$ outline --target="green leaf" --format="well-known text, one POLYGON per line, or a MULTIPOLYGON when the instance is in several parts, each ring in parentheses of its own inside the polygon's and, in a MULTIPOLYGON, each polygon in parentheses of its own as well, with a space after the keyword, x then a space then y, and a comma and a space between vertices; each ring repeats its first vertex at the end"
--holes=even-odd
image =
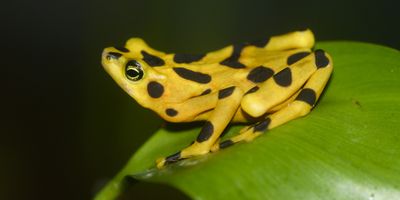
MULTIPOLYGON (((160 170, 152 168, 156 159, 174 153, 187 145, 196 138, 199 128, 194 128, 181 131, 173 131, 162 128, 137 151, 125 167, 97 196, 96 200, 113 199, 126 187, 124 177, 131 176, 139 180, 164 183, 174 186, 195 199, 351 199, 400 199, 400 54, 397 50, 370 44, 351 42, 324 42, 316 46, 329 52, 334 61, 334 72, 328 85, 316 108, 308 115, 271 130, 252 142, 239 144, 218 152, 180 162, 160 170)), ((228 136, 236 133, 240 127, 230 127, 228 136)))

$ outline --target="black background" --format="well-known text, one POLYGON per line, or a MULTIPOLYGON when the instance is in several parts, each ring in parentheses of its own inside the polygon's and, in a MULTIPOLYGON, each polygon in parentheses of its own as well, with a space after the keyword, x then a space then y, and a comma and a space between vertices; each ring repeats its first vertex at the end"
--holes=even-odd
MULTIPOLYGON (((169 52, 201 53, 219 48, 231 43, 248 41, 307 27, 313 30, 318 40, 356 40, 400 48, 399 8, 395 1, 234 1, 227 0, 215 1, 119 1, 101 0, 37 1, 25 0, 3 2, 0 7, 1 23, 1 61, 2 75, 0 161, 0 199, 90 199, 102 184, 117 173, 133 152, 158 128, 162 121, 151 112, 143 109, 122 92, 100 66, 100 56, 103 47, 114 45, 120 46, 131 36, 141 37, 157 49, 169 52)), ((164 188, 145 185, 134 194, 137 198, 150 193, 163 195, 164 188)))

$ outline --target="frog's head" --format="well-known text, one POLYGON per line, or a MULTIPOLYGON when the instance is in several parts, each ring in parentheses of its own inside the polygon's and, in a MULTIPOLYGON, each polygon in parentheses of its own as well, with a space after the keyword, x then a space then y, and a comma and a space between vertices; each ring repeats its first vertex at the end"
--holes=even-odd
POLYGON ((166 54, 155 50, 151 48, 140 38, 133 38, 128 40, 125 47, 111 47, 105 48, 102 54, 102 64, 104 68, 118 84, 122 88, 141 105, 145 107, 150 107, 152 102, 150 95, 143 95, 148 93, 149 83, 155 83, 153 82, 162 83, 167 78, 152 68, 154 66, 161 66, 165 64, 161 57, 166 54))

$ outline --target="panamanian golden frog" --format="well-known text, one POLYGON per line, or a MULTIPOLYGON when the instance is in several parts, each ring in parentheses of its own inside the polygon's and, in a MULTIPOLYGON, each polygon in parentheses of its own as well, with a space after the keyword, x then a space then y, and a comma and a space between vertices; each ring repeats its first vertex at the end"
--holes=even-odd
POLYGON ((164 119, 171 122, 178 122, 205 121, 201 130, 194 142, 189 146, 174 154, 157 160, 157 167, 161 168, 167 164, 191 157, 206 154, 229 146, 242 141, 250 141, 257 137, 267 130, 276 127, 296 118, 306 115, 314 107, 330 76, 333 68, 331 57, 321 49, 313 51, 314 39, 313 33, 309 30, 304 30, 271 37, 267 40, 228 46, 219 50, 200 55, 180 54, 169 54, 158 51, 150 47, 140 38, 130 38, 124 47, 109 47, 104 49, 102 56, 102 64, 105 69, 117 83, 122 88, 141 105, 154 111, 164 119), (252 123, 240 131, 238 135, 221 142, 220 137, 222 132, 230 122, 247 122, 252 123))

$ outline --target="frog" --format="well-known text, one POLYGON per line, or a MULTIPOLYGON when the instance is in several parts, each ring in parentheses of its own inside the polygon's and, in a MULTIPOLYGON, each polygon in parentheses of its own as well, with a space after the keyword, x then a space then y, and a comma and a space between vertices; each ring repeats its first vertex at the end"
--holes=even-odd
POLYGON ((241 142, 250 142, 269 130, 306 115, 314 108, 332 73, 333 67, 332 58, 328 53, 321 49, 314 50, 315 38, 310 28, 272 36, 266 39, 238 44, 229 45, 223 48, 202 54, 166 53, 152 48, 142 39, 137 37, 131 38, 126 42, 124 47, 111 46, 103 49, 101 62, 104 69, 121 88, 139 104, 145 108, 152 110, 165 120, 172 123, 179 123, 201 121, 202 125, 198 135, 190 145, 176 152, 160 158, 155 161, 156 167, 160 169, 168 165, 182 160, 215 152, 241 142), (222 141, 221 135, 230 123, 246 123, 239 133, 222 141))

